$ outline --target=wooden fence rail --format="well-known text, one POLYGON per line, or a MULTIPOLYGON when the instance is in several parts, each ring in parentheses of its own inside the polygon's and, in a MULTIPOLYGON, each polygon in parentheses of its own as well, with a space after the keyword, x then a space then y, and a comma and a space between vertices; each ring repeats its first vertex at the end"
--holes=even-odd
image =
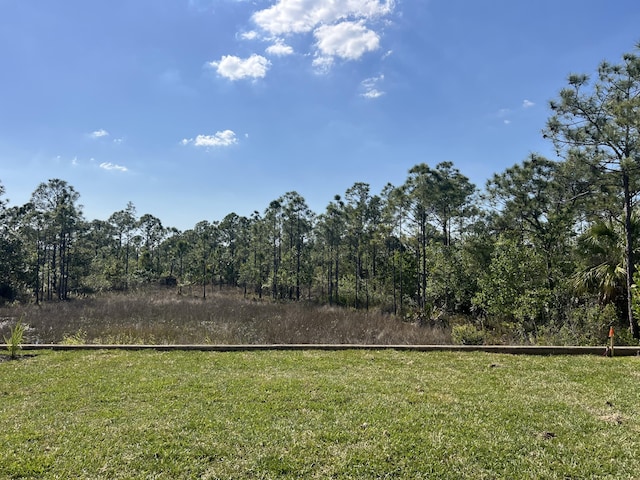
MULTIPOLYGON (((350 344, 256 344, 226 345, 219 344, 159 345, 125 345, 103 344, 70 345, 64 344, 23 344, 21 350, 144 350, 167 351, 201 351, 224 352, 242 351, 289 350, 322 350, 327 351, 350 350, 388 350, 432 352, 445 351, 454 351, 465 352, 478 351, 490 353, 539 355, 605 355, 605 347, 583 346, 510 346, 488 345, 372 345, 350 344)), ((640 356, 640 347, 621 347, 615 347, 614 356, 640 356)))

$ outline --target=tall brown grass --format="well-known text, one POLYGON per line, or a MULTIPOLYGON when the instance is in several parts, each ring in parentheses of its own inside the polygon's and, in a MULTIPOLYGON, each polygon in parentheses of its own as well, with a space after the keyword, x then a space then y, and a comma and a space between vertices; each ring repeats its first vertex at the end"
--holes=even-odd
POLYGON ((15 305, 0 307, 0 334, 7 330, 23 315, 26 326, 25 343, 36 343, 175 344, 402 344, 442 344, 450 342, 450 329, 443 326, 419 326, 380 312, 357 311, 340 307, 320 306, 298 302, 281 303, 247 298, 235 291, 222 291, 208 294, 206 299, 177 294, 174 289, 158 289, 117 294, 113 293, 38 305, 15 305))

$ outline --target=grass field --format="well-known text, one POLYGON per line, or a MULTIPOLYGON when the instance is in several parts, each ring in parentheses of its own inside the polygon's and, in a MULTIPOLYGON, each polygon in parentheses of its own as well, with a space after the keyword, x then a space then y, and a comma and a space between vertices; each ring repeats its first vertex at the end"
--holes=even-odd
POLYGON ((442 344, 451 342, 450 329, 444 325, 418 325, 378 311, 368 311, 318 305, 302 302, 275 302, 265 299, 246 298, 234 289, 210 292, 206 299, 186 295, 178 295, 172 290, 158 288, 125 293, 110 293, 80 298, 65 302, 47 302, 40 304, 21 304, 0 306, 0 339, 10 334, 10 329, 20 318, 27 327, 24 343, 62 343, 66 342, 104 344, 235 344, 304 343, 392 344, 442 344))
POLYGON ((640 358, 568 357, 535 357, 472 353, 375 351, 203 352, 132 352, 99 350, 71 352, 40 351, 34 356, 0 363, 0 478, 82 478, 226 479, 259 478, 468 478, 628 479, 640 477, 640 358))

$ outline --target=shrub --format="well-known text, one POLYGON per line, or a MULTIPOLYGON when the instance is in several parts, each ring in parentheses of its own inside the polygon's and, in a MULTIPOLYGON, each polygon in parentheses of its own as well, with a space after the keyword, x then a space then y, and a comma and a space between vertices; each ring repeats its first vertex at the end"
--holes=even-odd
POLYGON ((484 331, 477 328, 473 325, 469 324, 453 325, 451 334, 453 343, 463 345, 482 345, 485 341, 485 335, 484 331))
POLYGON ((616 329, 616 344, 627 344, 623 339, 624 329, 617 328, 618 322, 618 315, 613 304, 604 305, 596 304, 585 304, 571 309, 562 323, 553 323, 539 328, 533 343, 549 345, 590 345, 594 346, 606 344, 609 327, 613 325, 616 329))
POLYGON ((22 317, 11 330, 11 333, 9 337, 4 337, 5 342, 11 358, 16 359, 20 350, 21 350, 23 341, 24 333, 26 329, 25 325, 22 322, 22 317))
POLYGON ((63 339, 60 343, 64 345, 82 345, 87 343, 86 339, 87 335, 87 331, 81 328, 74 334, 68 335, 64 335, 63 339))

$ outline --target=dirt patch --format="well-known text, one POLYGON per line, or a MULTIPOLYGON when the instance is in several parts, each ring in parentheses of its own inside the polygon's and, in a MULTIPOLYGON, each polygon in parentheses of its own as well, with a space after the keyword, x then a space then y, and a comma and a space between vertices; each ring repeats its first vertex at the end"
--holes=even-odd
POLYGON ((617 413, 611 413, 613 414, 603 415, 599 417, 599 418, 604 421, 610 423, 618 424, 619 425, 623 423, 626 419, 621 415, 617 413))
POLYGON ((11 358, 11 356, 7 354, 0 354, 0 363, 2 363, 8 361, 16 361, 25 360, 37 356, 34 354, 21 354, 14 358, 11 358))

